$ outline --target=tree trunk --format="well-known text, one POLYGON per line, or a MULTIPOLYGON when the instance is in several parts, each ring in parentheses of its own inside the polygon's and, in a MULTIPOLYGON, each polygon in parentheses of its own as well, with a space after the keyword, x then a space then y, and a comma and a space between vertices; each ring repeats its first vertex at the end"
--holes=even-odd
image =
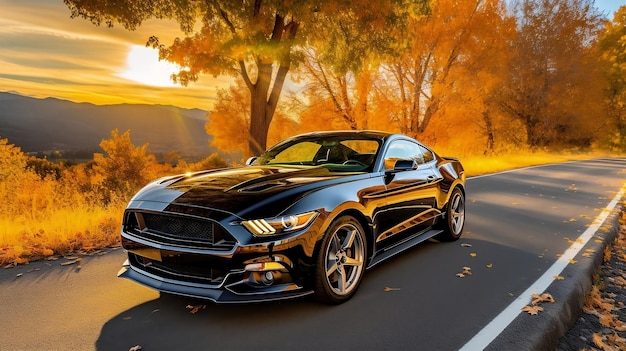
POLYGON ((493 123, 491 116, 488 111, 484 111, 482 114, 484 122, 485 122, 485 133, 487 137, 487 145, 486 149, 484 153, 486 156, 489 152, 493 151, 495 145, 495 141, 493 123))
POLYGON ((267 98, 271 81, 272 67, 271 63, 262 62, 259 58, 257 62, 258 72, 257 82, 252 87, 250 94, 251 101, 250 118, 250 133, 248 142, 249 156, 255 156, 259 155, 265 150, 267 142, 267 136, 273 113, 268 115, 269 105, 267 98))
POLYGON ((291 22, 285 26, 283 16, 276 14, 275 25, 270 41, 278 45, 282 46, 281 50, 282 52, 277 59, 278 66, 272 83, 272 76, 274 72, 273 60, 266 58, 258 57, 256 62, 258 71, 258 76, 256 82, 252 83, 246 69, 244 61, 239 62, 243 78, 250 91, 251 106, 250 113, 250 129, 249 134, 247 156, 258 156, 266 149, 268 132, 291 62, 290 54, 291 48, 291 41, 295 38, 299 25, 297 22, 291 22))

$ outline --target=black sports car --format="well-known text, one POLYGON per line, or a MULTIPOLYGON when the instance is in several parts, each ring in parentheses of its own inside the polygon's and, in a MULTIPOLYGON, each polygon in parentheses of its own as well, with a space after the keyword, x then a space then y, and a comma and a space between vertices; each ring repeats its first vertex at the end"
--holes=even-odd
POLYGON ((282 141, 242 167, 206 171, 163 178, 148 185, 135 195, 125 211, 121 236, 123 246, 129 254, 119 275, 163 292, 207 299, 217 302, 246 302, 289 298, 312 294, 324 302, 340 303, 350 298, 356 291, 366 270, 394 255, 430 238, 448 241, 459 239, 463 230, 465 211, 465 174, 461 163, 455 158, 441 157, 417 141, 403 135, 372 131, 335 131, 304 134, 282 141))

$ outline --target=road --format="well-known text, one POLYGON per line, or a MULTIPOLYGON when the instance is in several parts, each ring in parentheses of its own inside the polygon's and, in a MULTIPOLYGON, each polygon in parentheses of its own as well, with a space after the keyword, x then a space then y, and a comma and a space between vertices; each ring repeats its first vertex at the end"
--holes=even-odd
MULTIPOLYGON (((458 350, 534 283, 586 229, 623 187, 626 177, 626 159, 598 159, 529 168, 469 179, 467 186, 467 219, 464 235, 458 242, 449 243, 427 242, 367 272, 359 291, 351 301, 339 306, 324 305, 309 299, 257 304, 219 305, 171 296, 159 297, 158 293, 115 276, 125 256, 121 249, 109 250, 104 254, 83 257, 81 262, 65 265, 70 260, 42 261, 0 271, 0 351, 20 350, 127 350, 139 344, 143 350, 378 350, 458 350), (207 305, 193 315, 186 306, 200 304, 207 305), (472 275, 459 276, 464 267, 470 267, 472 275)), ((600 230, 595 238, 604 237, 600 230)))

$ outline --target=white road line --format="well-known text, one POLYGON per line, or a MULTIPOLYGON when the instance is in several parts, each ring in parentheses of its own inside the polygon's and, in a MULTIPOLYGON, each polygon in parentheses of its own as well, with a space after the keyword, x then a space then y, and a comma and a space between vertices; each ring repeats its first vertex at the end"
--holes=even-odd
POLYGON ((505 309, 460 349, 463 351, 470 351, 483 350, 521 313, 521 309, 531 301, 530 296, 535 293, 543 293, 554 280, 554 276, 560 275, 565 268, 587 243, 601 226, 618 203, 624 194, 626 189, 626 183, 619 192, 588 228, 536 282, 525 291, 505 309))

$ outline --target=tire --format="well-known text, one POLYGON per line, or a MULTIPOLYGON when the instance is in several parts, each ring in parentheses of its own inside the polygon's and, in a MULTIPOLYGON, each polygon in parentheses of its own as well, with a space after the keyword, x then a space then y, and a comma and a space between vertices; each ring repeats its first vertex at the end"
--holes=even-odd
POLYGON ((442 241, 454 241, 459 239, 463 231, 465 220, 465 196, 459 187, 456 187, 452 192, 446 210, 444 229, 443 233, 439 234, 436 238, 442 241))
POLYGON ((357 220, 349 215, 337 218, 327 231, 323 239, 316 261, 314 284, 315 295, 318 300, 326 303, 339 304, 344 302, 351 298, 357 290, 364 275, 367 258, 367 242, 363 228, 357 220))

